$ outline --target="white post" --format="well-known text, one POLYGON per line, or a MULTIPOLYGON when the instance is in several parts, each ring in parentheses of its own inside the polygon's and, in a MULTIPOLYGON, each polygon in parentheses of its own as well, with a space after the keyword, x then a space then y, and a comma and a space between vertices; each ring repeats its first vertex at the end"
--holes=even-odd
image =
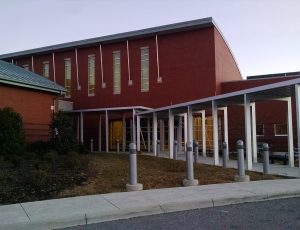
POLYGON ((137 117, 136 125, 137 131, 136 129, 137 137, 137 151, 141 151, 140 144, 141 129, 140 124, 140 116, 138 115, 137 115, 136 119, 137 117))
POLYGON ((106 148, 106 152, 109 152, 109 121, 108 112, 106 109, 105 114, 105 134, 106 148))
POLYGON ((213 139, 214 157, 214 163, 215 165, 219 165, 219 154, 218 137, 218 114, 217 105, 215 101, 212 101, 212 109, 213 127, 213 139))
POLYGON ((153 125, 152 136, 153 134, 152 143, 152 150, 154 154, 154 156, 157 156, 157 117, 156 113, 153 113, 153 125))
POLYGON ((147 121, 147 142, 148 152, 152 151, 151 150, 151 145, 150 130, 150 119, 148 116, 147 121))
POLYGON ((80 116, 80 143, 83 144, 84 137, 84 133, 83 128, 84 128, 83 119, 83 114, 81 111, 80 116))
POLYGON ((252 130, 251 128, 252 132, 252 149, 253 153, 252 158, 253 156, 253 162, 256 163, 257 163, 257 140, 256 123, 256 107, 255 102, 254 102, 250 104, 251 108, 251 120, 252 130))
POLYGON ((287 123, 288 137, 287 135, 288 141, 288 153, 289 165, 290 167, 294 167, 294 151, 293 136, 293 132, 292 115, 292 106, 291 97, 288 97, 287 100, 287 123))
POLYGON ((188 136, 187 138, 188 142, 193 142, 193 118, 192 109, 189 105, 188 108, 187 117, 188 121, 187 124, 188 136))
POLYGON ((174 158, 174 147, 173 149, 174 145, 174 116, 171 110, 169 110, 169 128, 168 133, 169 138, 168 142, 169 148, 169 158, 172 159, 174 158))
POLYGON ((247 169, 250 170, 252 169, 252 148, 251 127, 251 122, 250 115, 251 117, 250 110, 250 101, 247 95, 248 94, 244 94, 244 107, 245 125, 245 135, 246 149, 246 157, 247 169))
POLYGON ((133 143, 136 143, 136 128, 135 113, 135 109, 133 109, 132 114, 132 137, 133 143))
POLYGON ((206 130, 205 119, 206 115, 205 114, 205 110, 201 111, 201 118, 202 126, 201 124, 202 128, 202 153, 205 158, 206 156, 206 130))
POLYGON ((123 114, 122 119, 122 151, 125 152, 126 148, 126 119, 125 114, 123 114))
POLYGON ((223 122, 224 138, 224 142, 226 142, 226 153, 227 159, 225 160, 229 160, 229 150, 228 135, 228 114, 227 107, 223 107, 219 109, 222 110, 223 110, 223 122))
POLYGON ((183 117, 179 116, 178 121, 177 137, 178 145, 178 152, 180 152, 181 154, 182 150, 182 118, 183 117))
POLYGON ((188 127, 187 123, 188 123, 187 119, 188 121, 187 117, 187 113, 185 113, 184 116, 184 150, 186 153, 186 147, 188 140, 187 141, 188 137, 188 127))
POLYGON ((159 120, 159 123, 160 127, 159 125, 160 133, 160 143, 161 151, 164 151, 165 147, 165 133, 164 120, 162 119, 159 120))
POLYGON ((101 152, 102 151, 101 146, 102 142, 101 144, 101 115, 99 115, 98 131, 98 151, 101 152))
MULTIPOLYGON (((295 86, 295 93, 296 107, 296 111, 297 127, 297 140, 298 154, 299 156, 300 142, 300 87, 297 83, 295 86)), ((299 161, 299 170, 300 168, 300 159, 299 161)))

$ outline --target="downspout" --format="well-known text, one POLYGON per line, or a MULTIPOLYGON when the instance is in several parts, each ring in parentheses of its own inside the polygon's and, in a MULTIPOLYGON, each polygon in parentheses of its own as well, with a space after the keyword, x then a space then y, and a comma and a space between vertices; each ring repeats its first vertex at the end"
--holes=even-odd
POLYGON ((127 60, 128 74, 128 84, 129 86, 133 84, 132 79, 131 81, 130 68, 129 51, 129 42, 127 39, 127 60))
POLYGON ((158 42, 158 37, 156 34, 156 54, 157 68, 157 83, 161 83, 162 82, 162 78, 160 76, 160 72, 159 61, 159 57, 158 42))
POLYGON ((34 60, 32 55, 31 58, 31 63, 32 67, 31 68, 33 73, 34 71, 34 60))
POLYGON ((75 53, 76 67, 76 71, 77 85, 77 90, 81 90, 81 87, 79 83, 79 78, 78 63, 78 59, 77 48, 75 48, 75 53))
POLYGON ((102 88, 106 88, 106 83, 104 81, 103 66, 103 62, 102 51, 102 47, 101 43, 99 47, 100 55, 100 61, 101 73, 102 87, 102 88))

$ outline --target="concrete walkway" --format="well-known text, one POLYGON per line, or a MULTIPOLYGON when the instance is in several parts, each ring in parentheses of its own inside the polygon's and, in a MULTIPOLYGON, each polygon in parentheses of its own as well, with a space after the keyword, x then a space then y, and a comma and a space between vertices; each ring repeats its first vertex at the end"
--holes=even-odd
MULTIPOLYGON (((292 168, 287 165, 274 164, 270 164, 270 174, 274 174, 291 177, 298 178, 300 178, 300 171, 298 166, 292 168)), ((207 157, 199 156, 199 163, 207 164, 210 165, 214 165, 214 159, 211 157, 207 157)), ((263 164, 261 163, 253 163, 253 169, 249 171, 253 171, 258 172, 263 172, 263 164)), ((235 160, 229 160, 227 164, 228 169, 229 168, 237 168, 237 161, 235 160)), ((185 162, 185 154, 181 153, 180 152, 177 156, 178 161, 179 160, 184 160, 185 162)), ((169 158, 169 153, 165 152, 161 152, 159 156, 165 158, 169 158)), ((151 153, 143 152, 142 154, 153 156, 153 153, 151 153)), ((220 166, 222 166, 222 157, 220 157, 220 166)))
POLYGON ((260 201, 270 199, 282 198, 300 196, 300 179, 283 179, 278 180, 247 182, 197 186, 191 187, 183 187, 133 192, 127 192, 85 196, 52 200, 25 203, 10 205, 0 206, 0 229, 52 229, 80 225, 145 215, 155 214, 200 208, 219 206, 238 203, 260 201))

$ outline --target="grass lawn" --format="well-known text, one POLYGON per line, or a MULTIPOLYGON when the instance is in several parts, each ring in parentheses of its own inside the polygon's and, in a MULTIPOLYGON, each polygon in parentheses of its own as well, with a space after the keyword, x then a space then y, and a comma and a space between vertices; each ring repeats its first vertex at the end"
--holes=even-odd
MULTIPOLYGON (((20 161, 17 166, 5 161, 0 161, 0 204, 4 204, 58 198, 73 196, 118 192, 126 191, 126 185, 129 175, 129 154, 96 153, 94 154, 77 155, 50 157, 47 158, 43 157, 31 159, 25 158, 20 161)), ((138 155, 138 182, 143 184, 144 189, 150 189, 176 187, 182 186, 182 181, 186 176, 186 163, 182 161, 178 161, 162 158, 158 158, 142 155, 138 155)), ((238 173, 236 169, 225 169, 221 167, 202 164, 199 164, 194 167, 195 178, 199 180, 200 185, 209 184, 233 182, 234 175, 238 173)), ((251 180, 276 179, 283 177, 270 175, 267 176, 260 173, 246 172, 250 176, 251 180)))

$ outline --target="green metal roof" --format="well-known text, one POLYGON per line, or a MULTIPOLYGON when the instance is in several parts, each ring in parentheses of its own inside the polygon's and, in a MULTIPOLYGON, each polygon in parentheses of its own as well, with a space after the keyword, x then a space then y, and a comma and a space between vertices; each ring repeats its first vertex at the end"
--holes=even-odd
POLYGON ((17 66, 0 60, 0 83, 1 83, 29 88, 45 91, 54 93, 58 93, 65 92, 65 88, 53 82, 46 78, 17 66))

